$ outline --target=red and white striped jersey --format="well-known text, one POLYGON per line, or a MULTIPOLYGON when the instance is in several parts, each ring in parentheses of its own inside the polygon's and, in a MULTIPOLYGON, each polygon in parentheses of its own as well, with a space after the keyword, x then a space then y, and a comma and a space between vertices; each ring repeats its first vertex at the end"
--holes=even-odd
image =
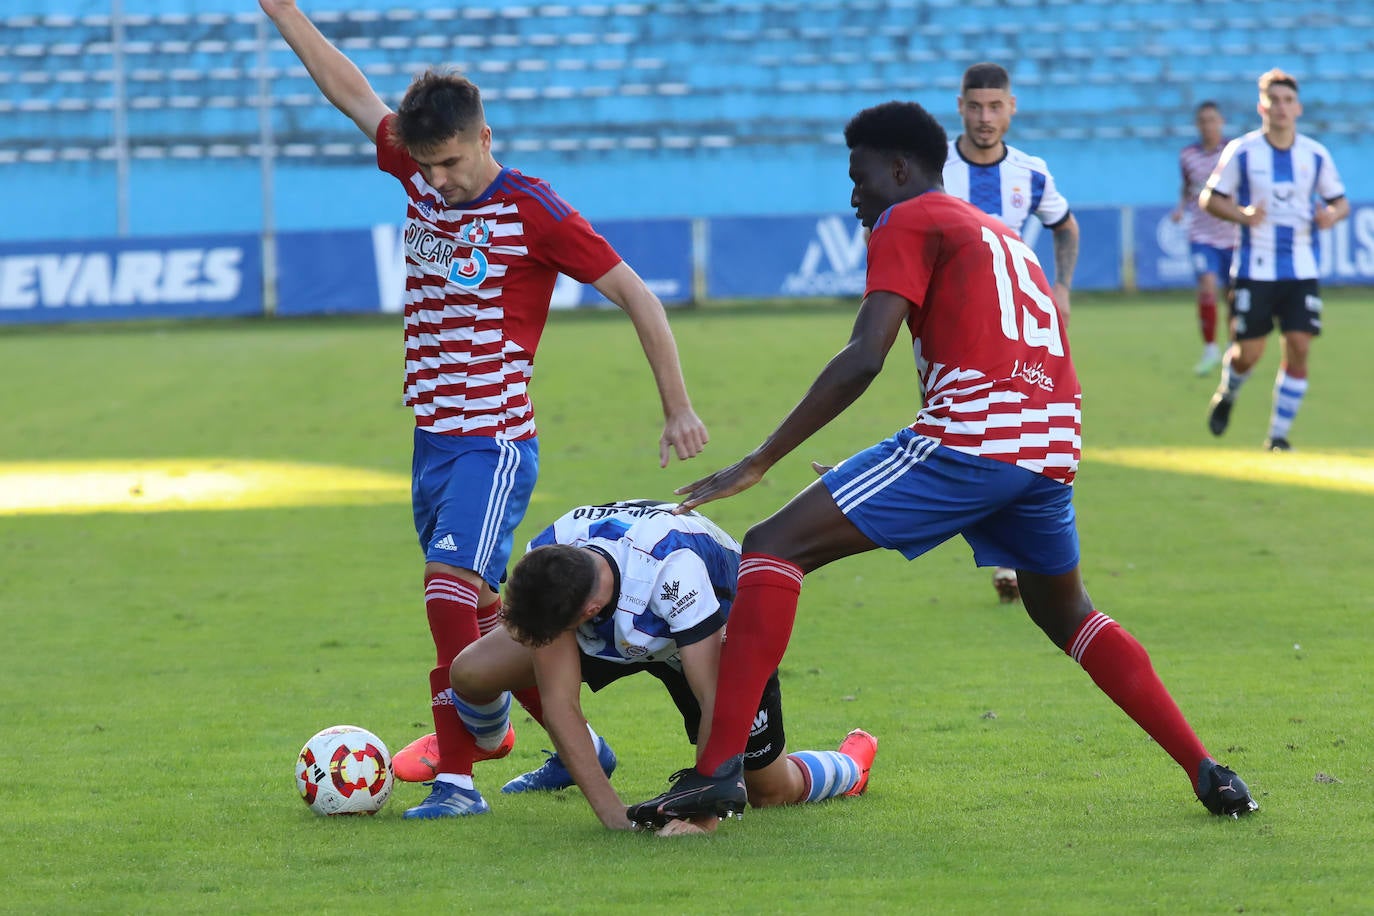
POLYGON ((866 292, 888 291, 912 302, 908 318, 924 400, 912 429, 958 451, 1011 463, 1067 484, 1074 479, 1080 454, 1081 393, 1064 334, 1044 273, 1032 250, 1001 221, 948 194, 932 191, 890 207, 876 223, 870 240, 866 292))
POLYGON ((1198 198, 1208 179, 1216 167, 1223 150, 1229 141, 1223 139, 1210 153, 1199 143, 1190 144, 1182 149, 1179 156, 1180 170, 1186 196, 1185 217, 1187 223, 1189 240, 1222 249, 1233 249, 1237 246, 1238 225, 1213 216, 1200 208, 1198 198))
POLYGON ((560 272, 586 284, 599 279, 622 260, 612 247, 543 181, 506 168, 477 200, 451 206, 426 182, 417 164, 392 138, 392 114, 380 123, 377 136, 378 167, 400 179, 409 199, 404 234, 407 279, 404 297, 406 403, 414 409, 418 427, 431 432, 515 440, 531 438, 537 433, 528 392, 536 349, 544 328, 557 276, 560 272))

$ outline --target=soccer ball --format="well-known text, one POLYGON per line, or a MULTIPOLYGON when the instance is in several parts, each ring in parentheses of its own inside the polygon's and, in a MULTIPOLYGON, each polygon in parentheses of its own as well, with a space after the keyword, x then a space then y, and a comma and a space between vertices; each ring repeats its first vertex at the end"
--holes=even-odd
POLYGON ((300 751, 295 769, 298 792, 311 810, 321 816, 364 814, 374 814, 383 807, 392 790, 393 780, 390 755, 385 745, 377 736, 363 728, 349 725, 338 725, 321 731, 312 737, 300 751))

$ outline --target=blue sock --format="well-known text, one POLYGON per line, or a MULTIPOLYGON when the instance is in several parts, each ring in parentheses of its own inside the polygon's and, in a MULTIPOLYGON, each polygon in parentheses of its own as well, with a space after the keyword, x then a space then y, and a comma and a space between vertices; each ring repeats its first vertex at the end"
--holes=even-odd
POLYGON ((806 796, 802 801, 815 802, 841 795, 855 786, 861 775, 859 767, 851 757, 838 751, 801 751, 789 755, 789 759, 800 767, 806 780, 806 796))
POLYGON ((489 751, 498 747, 508 731, 511 696, 510 692, 503 692, 492 702, 484 704, 475 704, 459 696, 451 690, 454 700, 454 707, 463 723, 472 734, 478 746, 489 751))

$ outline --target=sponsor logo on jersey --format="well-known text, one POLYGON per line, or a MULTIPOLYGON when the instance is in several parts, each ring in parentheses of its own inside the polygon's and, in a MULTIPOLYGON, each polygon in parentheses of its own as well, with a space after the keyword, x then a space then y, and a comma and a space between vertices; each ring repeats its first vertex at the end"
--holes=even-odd
MULTIPOLYGON (((406 227, 404 240, 407 250, 416 261, 433 267, 445 275, 450 282, 469 289, 479 286, 488 274, 488 259, 482 251, 417 221, 409 221, 406 227), (459 249, 470 247, 470 254, 464 257, 459 255, 459 249)), ((474 229, 474 234, 479 237, 484 233, 489 243, 490 233, 484 221, 476 221, 483 223, 479 229, 474 229)), ((473 229, 474 224, 468 224, 460 232, 473 229)))
POLYGON ((622 642, 622 649, 625 656, 629 658, 638 658, 646 655, 650 652, 646 647, 639 645, 626 642, 622 642))
POLYGON ((664 602, 677 602, 680 589, 680 580, 676 580, 670 583, 664 583, 661 598, 664 602))
POLYGON ((694 605, 699 594, 699 591, 694 589, 687 593, 682 595, 674 600, 672 609, 668 616, 670 620, 694 605))
POLYGON ((1043 363, 1037 363, 1033 365, 1022 363, 1017 359, 1011 377, 1020 379, 1047 392, 1052 392, 1054 388, 1054 381, 1044 369, 1043 363))
POLYGON ((819 219, 816 224, 816 238, 809 243, 797 272, 788 274, 783 282, 781 293, 794 295, 861 295, 865 285, 867 244, 862 225, 855 222, 851 231, 843 218, 831 215, 819 219))
POLYGON ((243 285, 242 266, 245 251, 238 247, 216 247, 33 254, 0 256, 0 309, 58 308, 88 306, 160 305, 194 302, 227 302, 239 297, 243 285))

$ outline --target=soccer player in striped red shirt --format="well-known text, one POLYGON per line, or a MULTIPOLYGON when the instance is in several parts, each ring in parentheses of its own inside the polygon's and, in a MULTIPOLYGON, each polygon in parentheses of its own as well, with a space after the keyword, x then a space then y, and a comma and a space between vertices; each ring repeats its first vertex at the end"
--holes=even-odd
MULTIPOLYGON (((558 273, 590 284, 629 315, 651 366, 665 416, 659 462, 665 467, 673 450, 682 460, 697 455, 707 442, 707 430, 694 413, 683 380, 676 348, 661 302, 603 238, 544 182, 497 163, 477 87, 459 74, 430 70, 415 78, 395 113, 378 96, 360 70, 322 35, 292 0, 259 0, 263 8, 326 97, 376 144, 378 167, 399 179, 406 193, 405 394, 415 413, 413 503, 416 529, 425 553, 425 604, 438 661, 428 677, 439 758, 431 796, 405 814, 409 819, 460 816, 489 810, 470 778, 476 746, 454 710, 448 671, 455 655, 499 623, 499 587, 511 552, 513 535, 527 508, 539 465, 536 429, 527 389, 558 273)), ((537 693, 516 694, 526 704, 537 708, 537 693)))
POLYGON ((941 190, 946 138, 938 122, 918 104, 891 102, 861 111, 844 129, 850 152, 851 203, 864 226, 871 227, 866 290, 849 343, 828 363, 801 401, 761 445, 734 465, 682 488, 684 510, 739 492, 758 482, 770 467, 853 404, 876 376, 904 324, 911 331, 924 402, 913 425, 834 467, 768 519, 750 529, 743 543, 738 587, 720 663, 711 728, 694 770, 683 771, 667 793, 629 809, 630 820, 650 827, 683 818, 703 821, 742 809, 741 756, 763 685, 782 660, 792 630, 804 575, 837 560, 884 546, 912 559, 958 534, 970 544, 977 564, 1016 567, 1029 617, 1183 768, 1199 798, 1212 813, 1239 816, 1257 808, 1240 778, 1211 758, 1157 676, 1144 649, 1124 628, 1095 608, 1082 583, 1072 494, 1079 453, 1080 391, 1062 324, 1043 271, 1029 247, 1003 223, 941 190))

